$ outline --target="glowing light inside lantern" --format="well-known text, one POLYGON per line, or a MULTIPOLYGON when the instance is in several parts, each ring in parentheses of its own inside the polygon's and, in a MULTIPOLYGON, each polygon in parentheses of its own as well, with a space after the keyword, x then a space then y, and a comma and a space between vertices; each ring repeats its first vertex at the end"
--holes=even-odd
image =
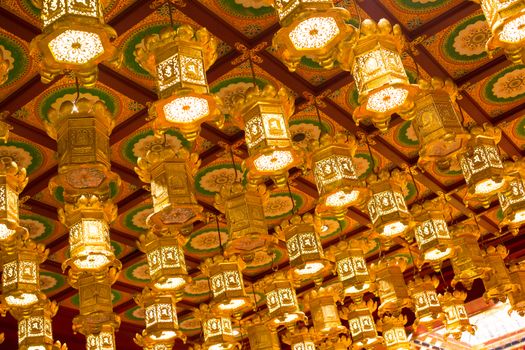
POLYGON ((398 107, 404 104, 406 99, 408 96, 408 90, 401 88, 389 87, 372 94, 369 98, 367 102, 366 109, 370 111, 381 113, 385 113, 398 107))
POLYGON ((324 47, 337 36, 340 32, 335 19, 331 17, 311 17, 299 23, 289 34, 289 38, 296 49, 318 49, 324 47))
POLYGON ((76 64, 80 65, 85 64, 104 53, 104 48, 99 36, 97 34, 89 32, 76 30, 66 30, 48 43, 48 47, 55 58, 58 62, 76 64))
POLYGON ((169 122, 186 123, 190 123, 205 117, 210 113, 209 105, 207 99, 191 96, 187 96, 178 98, 166 104, 163 108, 166 118, 169 122))

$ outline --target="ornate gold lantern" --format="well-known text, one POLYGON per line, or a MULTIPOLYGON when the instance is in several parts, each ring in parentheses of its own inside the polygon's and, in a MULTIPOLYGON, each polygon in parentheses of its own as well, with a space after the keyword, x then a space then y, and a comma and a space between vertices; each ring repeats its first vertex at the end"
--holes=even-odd
POLYGON ((412 206, 412 214, 416 223, 414 230, 416 241, 425 261, 430 262, 435 268, 439 269, 441 262, 451 256, 453 252, 452 240, 444 214, 448 211, 447 203, 443 197, 437 197, 436 199, 418 204, 412 206))
POLYGON ((419 157, 418 161, 419 165, 424 166, 431 163, 436 163, 439 168, 445 170, 450 168, 451 162, 455 161, 458 153, 463 152, 467 142, 470 136, 463 127, 463 118, 459 112, 456 104, 456 100, 458 96, 458 91, 457 87, 452 80, 448 79, 444 80, 437 78, 432 78, 430 81, 424 80, 419 81, 421 92, 415 101, 415 114, 412 124, 414 130, 419 141, 419 157))
POLYGON ((500 302, 505 302, 510 294, 517 291, 520 286, 513 281, 512 281, 508 270, 503 259, 508 255, 508 251, 503 245, 499 245, 496 247, 490 246, 485 250, 483 255, 488 265, 492 268, 492 272, 482 279, 485 289, 484 297, 487 301, 492 299, 502 301, 500 302))
POLYGON ((185 340, 185 336, 179 330, 177 315, 175 304, 176 300, 171 294, 158 293, 146 287, 143 290, 141 295, 137 295, 134 299, 137 304, 144 309, 146 327, 142 334, 142 338, 149 338, 154 341, 158 341, 162 342, 171 340, 177 337, 185 340))
POLYGON ((298 148, 292 144, 288 127, 288 120, 294 110, 294 98, 283 88, 277 90, 273 85, 267 84, 262 90, 257 87, 251 87, 241 96, 236 99, 232 112, 237 124, 244 129, 249 156, 245 161, 244 166, 248 171, 248 180, 253 183, 260 183, 265 176, 271 177, 277 185, 284 186, 287 180, 288 170, 302 163, 302 155, 298 148))
POLYGON ((322 135, 320 140, 313 148, 313 152, 311 156, 311 166, 319 194, 319 200, 315 211, 319 213, 329 212, 342 219, 346 213, 349 206, 358 206, 364 202, 368 192, 365 182, 358 179, 354 164, 353 159, 357 146, 355 138, 353 136, 337 133, 334 137, 327 134, 322 135))
POLYGON ((52 302, 47 299, 43 299, 29 310, 31 311, 24 315, 18 315, 14 316, 18 319, 18 337, 19 349, 57 350, 63 347, 58 342, 54 345, 52 330, 52 319, 56 314, 58 310, 58 306, 56 302, 52 302))
POLYGON ((175 342, 174 339, 162 341, 154 340, 149 337, 144 337, 140 334, 136 334, 134 340, 135 343, 139 346, 143 348, 143 350, 172 350, 175 342))
POLYGON ((367 302, 361 302, 357 304, 352 304, 348 307, 343 307, 341 311, 341 317, 348 320, 354 348, 358 348, 373 349, 379 344, 383 343, 383 337, 378 336, 372 313, 376 310, 377 304, 371 300, 367 302))
POLYGON ((280 350, 280 345, 279 341, 278 334, 270 328, 267 324, 268 319, 267 316, 261 317, 257 315, 255 317, 245 321, 243 321, 242 325, 246 330, 249 343, 251 350, 280 350))
POLYGON ((485 278, 491 269, 483 257, 483 255, 478 243, 480 235, 479 229, 474 225, 469 225, 457 224, 451 228, 451 233, 455 249, 455 253, 450 260, 454 274, 451 284, 454 288, 459 281, 466 289, 471 289, 474 280, 478 278, 485 278))
POLYGON ((447 292, 439 297, 446 317, 445 322, 446 330, 445 337, 453 336, 456 340, 460 339, 463 332, 468 332, 473 335, 476 329, 476 326, 470 324, 469 317, 464 305, 464 301, 467 295, 464 291, 455 290, 453 293, 447 292))
POLYGON ((116 174, 111 172, 109 137, 114 125, 114 118, 102 101, 93 102, 85 98, 80 98, 77 102, 65 101, 57 108, 51 108, 44 123, 47 132, 57 143, 58 161, 59 165, 58 176, 54 177, 49 186, 52 192, 57 187, 63 188, 65 201, 74 201, 74 198, 87 192, 101 196, 107 196, 111 192, 110 187, 111 183, 119 185, 119 178, 116 174))
POLYGON ((0 160, 0 244, 6 244, 14 238, 15 236, 19 221, 19 195, 25 187, 28 181, 25 168, 19 168, 12 158, 5 156, 0 160))
POLYGON ((519 286, 517 290, 513 292, 511 292, 508 296, 511 309, 509 313, 513 312, 517 312, 521 317, 525 316, 525 263, 521 262, 520 263, 512 265, 509 268, 510 273, 509 274, 511 279, 515 284, 519 286))
POLYGON ((497 145, 501 138, 501 129, 486 125, 482 127, 478 126, 472 127, 470 131, 471 137, 467 145, 467 150, 459 155, 459 159, 464 177, 468 187, 468 191, 464 201, 469 201, 473 199, 480 202, 484 206, 488 206, 498 193, 504 191, 507 184, 503 175, 503 164, 500 157, 499 150, 497 145))
POLYGON ((416 276, 413 281, 409 281, 409 291, 415 307, 415 313, 416 317, 415 324, 416 327, 421 325, 431 331, 434 321, 442 319, 444 317, 442 308, 437 294, 435 289, 439 284, 439 280, 434 276, 427 275, 423 277, 416 276))
POLYGON ((371 277, 367 266, 363 249, 367 244, 360 241, 353 240, 349 242, 342 241, 336 244, 329 252, 333 257, 335 261, 335 271, 342 285, 345 296, 351 296, 353 300, 360 301, 363 295, 372 286, 371 277))
POLYGON ((272 244, 276 242, 273 236, 268 234, 268 227, 264 213, 264 203, 269 199, 269 194, 264 184, 256 186, 248 184, 244 186, 237 181, 230 185, 224 185, 215 197, 215 207, 225 214, 228 228, 229 237, 224 246, 225 253, 230 254, 239 254, 242 256, 253 255, 255 251, 266 249, 272 244))
POLYGON ((116 218, 117 210, 116 206, 110 201, 102 202, 96 195, 82 195, 73 203, 66 203, 63 209, 59 208, 59 215, 60 221, 69 227, 70 258, 63 263, 64 269, 68 266, 72 267, 75 271, 82 271, 86 270, 97 271, 104 269, 113 264, 120 267, 120 262, 115 258, 109 235, 109 224, 116 218))
POLYGON ((523 178, 525 174, 525 162, 522 158, 514 162, 507 162, 504 164, 505 174, 508 178, 508 182, 509 188, 508 192, 498 192, 498 197, 503 215, 503 219, 499 224, 500 228, 507 226, 514 235, 517 235, 519 229, 525 221, 525 182, 523 178))
POLYGON ((303 328, 295 328, 290 330, 282 335, 282 341, 286 344, 290 345, 291 350, 315 350, 316 346, 314 340, 316 335, 313 329, 303 328))
POLYGON ((332 339, 327 339, 317 344, 317 347, 321 350, 347 350, 351 348, 352 342, 351 337, 343 335, 340 336, 332 339))
POLYGON ((406 268, 407 262, 400 258, 391 258, 387 259, 383 259, 376 264, 372 264, 371 268, 375 273, 376 277, 375 282, 377 285, 377 295, 379 296, 381 303, 378 310, 378 314, 381 316, 386 313, 396 316, 400 314, 403 307, 412 307, 412 302, 404 278, 403 273, 406 268))
POLYGON ((116 350, 115 343, 115 339, 114 330, 112 327, 104 326, 102 331, 96 333, 90 334, 86 336, 86 350, 116 350))
POLYGON ((407 322, 406 316, 400 315, 396 317, 390 316, 385 316, 380 320, 378 322, 378 327, 382 332, 383 339, 387 350, 411 350, 410 342, 407 336, 406 331, 404 326, 407 322))
POLYGON ((264 290, 266 297, 266 303, 270 320, 269 326, 273 329, 277 328, 280 325, 284 325, 291 328, 297 321, 304 320, 305 316, 304 312, 300 311, 295 290, 291 279, 282 272, 277 272, 268 277, 265 281, 264 290))
POLYGON ((406 174, 394 169, 390 174, 388 171, 382 171, 377 175, 373 174, 367 179, 371 193, 370 199, 368 202, 368 212, 372 223, 376 232, 382 237, 387 239, 402 235, 410 228, 411 222, 411 216, 405 201, 402 189, 402 184, 407 182, 406 174))
POLYGON ((406 44, 401 28, 398 24, 392 25, 388 20, 382 19, 377 23, 370 19, 365 19, 361 24, 359 37, 355 45, 344 40, 339 45, 341 53, 339 60, 343 69, 351 71, 357 86, 359 107, 353 113, 354 120, 358 123, 363 120, 370 120, 380 131, 386 131, 392 114, 397 113, 407 120, 413 118, 414 97, 419 90, 417 86, 410 84, 402 62, 401 55, 406 44))
POLYGON ((487 48, 490 53, 498 48, 502 48, 509 60, 516 64, 523 64, 523 48, 525 44, 525 32, 523 25, 525 22, 525 6, 521 0, 509 0, 505 1, 497 0, 473 0, 480 3, 484 14, 493 36, 487 41, 487 48))
POLYGON ((102 62, 115 62, 118 58, 115 47, 111 43, 112 39, 116 38, 117 34, 114 29, 104 24, 103 8, 100 0, 32 0, 41 10, 41 17, 43 24, 43 33, 35 38, 31 44, 33 52, 38 51, 41 57, 41 63, 40 70, 41 78, 44 83, 49 83, 57 76, 66 71, 72 71, 83 85, 92 86, 96 83, 98 71, 97 65, 102 62))
POLYGON ((148 218, 149 223, 160 228, 167 225, 174 229, 184 229, 191 226, 194 222, 203 218, 202 213, 203 209, 197 202, 194 191, 194 177, 200 165, 200 161, 197 154, 191 153, 183 148, 175 149, 168 145, 159 143, 154 145, 147 153, 145 157, 138 159, 135 171, 143 182, 151 183, 151 191, 153 202, 153 212, 148 218))
POLYGON ((322 282, 323 275, 330 267, 330 263, 324 256, 324 254, 317 230, 317 227, 311 214, 307 213, 302 216, 295 215, 289 220, 284 220, 280 226, 276 226, 275 231, 279 238, 285 241, 290 262, 291 270, 295 278, 299 280, 313 279, 318 284, 322 282))
POLYGON ((342 334, 348 334, 347 328, 342 325, 338 310, 336 303, 342 303, 343 299, 343 294, 341 289, 336 287, 337 288, 331 287, 321 287, 312 290, 305 296, 304 301, 305 305, 308 305, 313 323, 313 329, 318 337, 325 338, 334 338, 342 334))
POLYGON ((202 263, 200 268, 209 279, 213 297, 210 306, 213 311, 218 311, 224 314, 229 314, 238 315, 243 310, 248 308, 251 304, 251 300, 246 294, 243 280, 242 271, 245 267, 245 263, 239 257, 235 256, 227 258, 221 255, 217 255, 212 258, 208 258, 202 263))
POLYGON ((294 72, 302 57, 306 56, 312 59, 324 68, 332 68, 337 55, 337 46, 341 40, 353 37, 354 28, 346 23, 350 18, 350 14, 346 9, 339 7, 334 7, 332 0, 294 0, 290 1, 274 0, 269 2, 276 8, 282 28, 274 35, 273 44, 280 58, 290 71, 294 72))
POLYGON ((154 289, 161 291, 166 291, 177 292, 182 290, 191 280, 187 273, 186 264, 182 247, 184 240, 182 236, 177 233, 173 233, 168 229, 160 231, 155 231, 152 229, 145 234, 140 235, 138 245, 139 249, 146 254, 151 282, 154 289))
POLYGON ((233 330, 232 322, 229 317, 212 313, 208 306, 205 304, 201 304, 200 309, 195 312, 196 317, 201 321, 203 331, 204 341, 203 345, 205 349, 214 350, 224 350, 238 348, 239 344, 236 342, 233 330))
POLYGON ((15 241, 15 245, 6 250, 3 257, 2 290, 4 300, 9 307, 22 308, 26 308, 38 302, 43 296, 40 290, 40 286, 39 265, 47 258, 48 252, 43 245, 37 244, 29 238, 24 237, 20 237, 15 241))
POLYGON ((217 96, 210 94, 205 72, 215 61, 217 57, 217 42, 204 27, 195 31, 190 25, 182 25, 175 29, 170 26, 162 29, 160 33, 147 36, 144 40, 145 45, 135 48, 135 57, 140 66, 147 71, 156 79, 158 93, 160 100, 153 103, 149 110, 149 115, 155 117, 153 125, 157 132, 163 132, 170 127, 174 127, 181 131, 185 138, 192 142, 197 138, 201 124, 206 121, 215 121, 218 125, 222 125, 223 119, 219 109, 221 103, 217 96))

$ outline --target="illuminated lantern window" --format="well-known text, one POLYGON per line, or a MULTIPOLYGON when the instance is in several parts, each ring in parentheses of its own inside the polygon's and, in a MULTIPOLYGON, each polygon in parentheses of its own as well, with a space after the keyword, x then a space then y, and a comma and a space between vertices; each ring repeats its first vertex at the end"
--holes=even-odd
POLYGON ((19 204, 19 195, 26 185, 28 180, 26 176, 26 172, 25 168, 19 168, 12 158, 5 156, 1 158, 0 165, 0 243, 13 239, 15 235, 19 220, 18 212, 19 204))
POLYGON ((330 250, 330 254, 334 256, 336 270, 339 281, 342 283, 344 294, 352 297, 352 299, 359 301, 365 292, 370 288, 371 282, 371 278, 367 267, 363 249, 357 241, 352 241, 349 243, 343 241, 338 243, 335 247, 330 250))
POLYGON ((243 326, 246 330, 251 350, 280 350, 280 346, 279 339, 277 333, 267 326, 267 317, 262 318, 257 316, 250 321, 244 321, 243 326))
POLYGON ((319 237, 314 219, 312 215, 308 213, 301 216, 295 215, 289 220, 284 220, 281 225, 276 227, 275 231, 281 239, 285 240, 291 268, 294 274, 299 280, 312 279, 317 283, 322 281, 323 274, 330 268, 329 261, 325 259, 322 246, 319 237))
POLYGON ((243 186, 240 182, 236 182, 230 185, 224 185, 215 197, 215 207, 225 214, 228 227, 229 238, 225 244, 225 252, 229 254, 251 255, 256 251, 262 250, 268 247, 275 239, 268 234, 268 227, 264 213, 264 205, 269 197, 269 193, 264 185, 254 186, 249 185, 243 186))
POLYGON ((505 303, 509 294, 517 290, 519 286, 512 281, 507 268, 503 259, 508 255, 507 249, 501 245, 496 246, 498 247, 489 246, 484 252, 484 257, 487 262, 488 266, 492 268, 492 272, 482 279, 485 289, 484 298, 487 300, 498 300, 505 303))
POLYGON ((40 289, 39 264, 46 259, 48 252, 42 244, 37 244, 30 239, 20 238, 16 240, 15 249, 6 252, 3 259, 2 288, 3 297, 7 305, 11 307, 24 308, 31 306, 39 301, 40 294, 40 289))
POLYGON ((459 156, 462 172, 468 187, 468 191, 464 201, 477 200, 484 206, 488 206, 493 199, 495 199, 497 193, 505 190, 506 182, 503 176, 503 166, 497 145, 501 138, 501 130, 486 125, 483 127, 475 126, 470 130, 471 138, 467 145, 467 150, 459 156))
POLYGON ((508 297, 512 312, 517 312, 521 317, 525 316, 525 265, 522 261, 522 263, 511 265, 509 269, 510 273, 510 278, 515 284, 519 286, 518 289, 510 293, 508 297))
POLYGON ((455 253, 450 260, 454 273, 454 277, 451 283, 453 287, 459 282, 468 289, 471 289, 474 280, 478 278, 484 278, 491 270, 484 258, 478 243, 480 235, 479 229, 474 225, 465 225, 457 224, 451 228, 451 233, 455 247, 455 253))
POLYGON ((86 336, 86 350, 116 350, 115 344, 115 340, 114 331, 111 327, 103 327, 103 329, 100 333, 90 334, 86 336))
POLYGON ((488 40, 487 47, 490 51, 498 48, 502 48, 507 56, 507 58, 516 64, 523 64, 523 58, 522 49, 525 43, 525 29, 522 27, 525 22, 525 8, 522 1, 518 0, 508 0, 504 1, 498 0, 475 0, 479 2, 492 33, 492 37, 488 40))
POLYGON ((163 294, 155 292, 146 287, 140 296, 135 297, 135 301, 144 309, 146 327, 142 335, 144 337, 148 337, 155 341, 165 341, 173 339, 178 336, 181 337, 182 333, 178 330, 179 328, 175 304, 176 300, 169 294, 163 294))
POLYGON ((353 158, 357 145, 354 137, 338 133, 333 137, 328 134, 322 136, 318 146, 314 151, 311 158, 313 172, 319 194, 319 201, 315 211, 322 213, 326 211, 332 212, 339 217, 344 217, 348 207, 352 205, 356 206, 363 202, 367 194, 366 184, 358 179, 353 160, 353 158))
POLYGON ((381 19, 378 23, 366 18, 362 23, 359 38, 356 45, 350 45, 346 42, 342 42, 341 46, 344 57, 340 59, 343 69, 351 70, 357 87, 359 107, 353 113, 354 120, 358 123, 363 120, 369 120, 379 129, 383 131, 387 130, 391 114, 397 113, 409 120, 412 116, 414 105, 414 96, 418 91, 418 87, 410 84, 402 62, 401 55, 405 41, 401 29, 397 24, 393 26, 387 19, 381 19))
POLYGON ((505 173, 509 179, 508 180, 509 190, 506 192, 498 192, 499 201, 503 215, 503 218, 499 225, 501 227, 507 226, 515 236, 517 234, 520 227, 525 221, 525 182, 522 175, 525 175, 525 162, 521 159, 514 162, 509 162, 505 164, 505 173))
POLYGON ((456 103, 458 92, 457 88, 452 80, 448 79, 444 81, 438 78, 432 78, 430 81, 420 80, 419 84, 421 88, 422 92, 416 99, 415 115, 412 122, 412 126, 419 141, 419 156, 418 163, 422 166, 429 164, 435 163, 440 170, 447 170, 456 159, 456 155, 463 151, 470 136, 462 126, 463 119, 459 112, 456 103))
POLYGON ((452 293, 447 292, 443 295, 439 296, 446 318, 445 319, 446 332, 445 337, 453 336, 456 340, 460 340, 463 332, 468 332, 473 335, 476 329, 476 326, 470 324, 469 317, 464 305, 464 301, 467 295, 465 292, 456 290, 452 293))
POLYGON ((233 256, 227 259, 221 255, 217 255, 212 258, 208 258, 201 266, 202 271, 209 277, 213 298, 211 305, 212 310, 222 311, 224 313, 238 314, 241 310, 245 309, 251 305, 251 300, 245 293, 242 271, 245 267, 245 263, 237 256, 233 256))
POLYGON ((381 316, 386 313, 396 316, 400 314, 402 307, 410 307, 412 304, 408 289, 404 279, 403 273, 406 268, 407 261, 400 258, 392 258, 388 259, 385 259, 371 266, 371 270, 375 272, 376 278, 375 282, 378 288, 377 293, 381 302, 377 313, 381 316))
POLYGON ((43 24, 43 33, 35 38, 32 43, 33 50, 38 50, 42 58, 41 71, 42 81, 48 83, 64 71, 72 71, 79 79, 81 83, 87 86, 93 86, 96 82, 98 71, 97 67, 98 63, 118 60, 115 47, 110 43, 117 35, 114 29, 104 24, 104 18, 100 0, 35 0, 34 3, 41 8, 41 17, 43 24))
POLYGON ((376 305, 371 299, 366 303, 362 302, 357 304, 351 304, 349 308, 345 307, 341 310, 341 314, 342 318, 347 319, 349 323, 350 332, 353 342, 353 346, 361 348, 373 348, 374 345, 382 342, 384 338, 378 336, 372 313, 376 309, 376 305))
POLYGON ((407 321, 406 316, 401 315, 397 317, 385 316, 379 321, 378 326, 381 330, 385 345, 387 350, 411 350, 410 342, 408 338, 404 327, 407 321))
POLYGON ((147 234, 140 235, 138 246, 146 255, 148 263, 150 277, 154 288, 161 291, 181 291, 190 280, 187 273, 186 264, 182 248, 183 238, 176 234, 170 234, 168 230, 157 232, 151 230, 147 234))
POLYGON ((406 205, 402 189, 402 185, 407 179, 405 175, 398 171, 394 170, 390 175, 387 171, 383 171, 378 175, 372 174, 368 179, 370 190, 372 194, 368 203, 368 212, 372 223, 376 232, 387 239, 402 235, 409 229, 411 216, 406 205))
POLYGON ((321 287, 318 289, 311 290, 305 297, 304 302, 309 306, 315 333, 324 338, 333 338, 341 334, 347 334, 348 330, 341 323, 341 321, 336 303, 342 303, 342 295, 341 290, 335 289, 331 287, 321 287))
POLYGON ((88 270, 100 270, 116 262, 112 246, 111 247, 109 232, 109 222, 113 221, 116 214, 116 207, 110 202, 102 202, 95 196, 82 196, 73 204, 66 203, 64 210, 60 209, 59 213, 62 222, 69 226, 70 259, 65 262, 66 265, 70 265, 76 269, 81 271, 88 270))
POLYGON ((248 170, 248 177, 251 182, 257 183, 262 182, 262 177, 269 176, 274 180, 277 185, 284 186, 287 180, 288 170, 302 163, 302 156, 297 147, 292 144, 288 127, 288 120, 294 110, 294 98, 283 88, 278 90, 268 83, 262 90, 257 87, 250 88, 234 102, 233 115, 237 123, 245 132, 245 138, 249 156, 246 160, 245 166, 248 170))
POLYGON ((414 280, 409 282, 409 291, 413 301, 413 305, 415 306, 416 323, 416 327, 420 325, 431 331, 434 321, 443 318, 442 308, 435 289, 439 284, 439 280, 434 276, 431 277, 427 275, 427 276, 421 278, 416 276, 414 280))
POLYGON ((271 2, 278 12, 281 29, 274 35, 273 44, 277 50, 277 54, 290 71, 294 72, 302 57, 306 56, 316 62, 322 67, 327 69, 333 66, 337 53, 337 46, 340 41, 352 35, 354 28, 346 23, 350 18, 350 14, 346 9, 334 6, 332 0, 295 0, 289 1, 275 0, 271 2))
POLYGON ((151 193, 153 201, 153 212, 148 218, 149 223, 162 227, 168 225, 173 228, 184 229, 188 228, 196 221, 202 219, 202 208, 197 202, 194 191, 194 177, 200 165, 200 161, 197 154, 192 154, 183 148, 175 149, 171 146, 159 143, 154 145, 147 153, 145 157, 138 159, 135 171, 143 182, 151 183, 151 193))
POLYGON ((197 138, 201 124, 206 121, 214 121, 222 125, 221 114, 219 108, 221 102, 217 97, 210 94, 205 72, 217 58, 217 42, 204 28, 196 30, 186 24, 174 29, 170 27, 163 28, 160 33, 147 36, 144 40, 145 45, 137 48, 134 54, 136 59, 140 66, 151 74, 156 79, 158 92, 160 100, 154 102, 149 111, 151 115, 156 117, 154 124, 155 129, 162 132, 171 127, 179 129, 187 140, 193 141, 197 138))
POLYGON ((416 225, 414 231, 416 241, 425 261, 430 262, 435 268, 439 268, 441 262, 451 256, 453 251, 452 244, 452 240, 444 214, 448 212, 447 203, 442 197, 439 197, 431 201, 424 201, 421 205, 417 204, 412 207, 412 212, 416 225))
POLYGON ((295 290, 291 280, 287 276, 280 272, 271 275, 265 282, 264 290, 266 297, 266 302, 268 309, 269 317, 271 321, 269 327, 276 328, 280 325, 293 325, 298 321, 304 319, 305 315, 299 309, 298 303, 295 290))
POLYGON ((199 310, 196 311, 196 316, 201 320, 204 338, 204 348, 211 350, 222 350, 231 349, 237 346, 231 320, 229 317, 214 315, 216 314, 211 313, 206 304, 202 304, 199 310))
POLYGON ((18 323, 18 337, 19 349, 48 349, 53 345, 52 324, 51 318, 55 315, 58 310, 57 304, 46 299, 42 301, 35 306, 31 308, 29 314, 20 317, 18 323))

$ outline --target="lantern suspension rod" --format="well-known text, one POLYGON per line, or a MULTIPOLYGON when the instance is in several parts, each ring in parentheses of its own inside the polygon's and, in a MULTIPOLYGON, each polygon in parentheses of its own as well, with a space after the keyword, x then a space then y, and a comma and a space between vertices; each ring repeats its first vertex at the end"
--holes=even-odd
POLYGON ((321 138, 324 133, 325 133, 325 129, 321 119, 320 112, 318 106, 317 100, 314 97, 314 105, 319 125, 320 132, 319 137, 319 143, 321 140, 321 138))
POLYGON ((414 170, 409 167, 411 166, 407 165, 407 171, 409 174, 411 178, 411 180, 415 188, 416 194, 416 202, 420 203, 421 204, 423 200, 423 199, 420 194, 420 192, 415 179, 413 172, 414 170))
POLYGON ((75 74, 76 95, 76 96, 73 102, 73 110, 74 112, 78 112, 77 102, 78 102, 80 95, 80 90, 78 77, 75 74))
POLYGON ((376 164, 371 148, 370 143, 368 139, 368 136, 364 131, 363 134, 362 134, 366 144, 368 152, 370 156, 372 168, 372 172, 377 175, 378 173, 377 169, 376 168, 376 164))
POLYGON ((452 287, 447 283, 445 279, 441 268, 439 270, 442 281, 443 280, 445 291, 449 291, 450 292, 452 291, 452 287))
POLYGON ((233 167, 234 173, 234 184, 237 180, 237 174, 236 163, 234 157, 233 146, 230 145, 229 147, 230 155, 233 167))
POLYGON ((216 227, 218 236, 219 246, 220 246, 221 254, 222 256, 224 253, 224 249, 222 244, 220 228, 218 215, 216 213, 215 217, 216 227))
POLYGON ((171 0, 168 0, 167 3, 168 3, 168 7, 170 23, 171 28, 174 28, 174 23, 172 11, 172 5, 171 0))
POLYGON ((252 59, 251 53, 249 53, 248 58, 249 65, 251 73, 253 84, 255 89, 257 87, 256 76, 254 67, 252 59))
POLYGON ((289 181, 287 181, 287 185, 289 197, 292 205, 291 213, 292 211, 292 216, 296 214, 295 209, 295 202, 292 195, 290 186, 289 181))
POLYGON ((411 246, 409 243, 407 247, 410 255, 410 256, 413 266, 414 264, 415 272, 413 276, 413 279, 415 282, 416 274, 419 274, 421 270, 420 269, 418 265, 415 262, 412 251, 411 246))
POLYGON ((354 0, 352 1, 353 5, 354 9, 355 9, 358 20, 358 28, 356 28, 360 31, 362 23, 362 19, 357 2, 357 0, 354 0))

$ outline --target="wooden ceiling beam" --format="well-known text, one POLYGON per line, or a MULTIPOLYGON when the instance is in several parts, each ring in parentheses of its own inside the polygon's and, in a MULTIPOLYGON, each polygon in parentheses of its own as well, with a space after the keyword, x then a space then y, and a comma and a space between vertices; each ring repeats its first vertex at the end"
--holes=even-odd
POLYGON ((19 197, 22 198, 26 196, 32 197, 37 194, 43 191, 48 189, 49 182, 53 177, 57 175, 58 170, 58 166, 54 165, 36 178, 29 181, 26 187, 19 197))
POLYGON ((151 7, 152 1, 141 0, 143 1, 137 1, 133 3, 106 23, 114 28, 118 35, 122 35, 131 29, 155 11, 155 9, 151 7))
POLYGON ((30 23, 19 17, 13 13, 2 7, 0 7, 0 28, 8 32, 9 32, 28 43, 31 42, 34 37, 41 34, 41 30, 30 23))
POLYGON ((473 85, 511 65, 511 63, 502 52, 498 56, 479 67, 458 78, 453 79, 457 86, 464 89, 465 87, 473 85))
POLYGON ((128 96, 140 104, 145 105, 149 102, 156 100, 157 96, 156 92, 149 89, 122 75, 114 70, 103 64, 99 64, 98 67, 99 68, 98 81, 103 84, 117 91, 126 96, 128 96))

